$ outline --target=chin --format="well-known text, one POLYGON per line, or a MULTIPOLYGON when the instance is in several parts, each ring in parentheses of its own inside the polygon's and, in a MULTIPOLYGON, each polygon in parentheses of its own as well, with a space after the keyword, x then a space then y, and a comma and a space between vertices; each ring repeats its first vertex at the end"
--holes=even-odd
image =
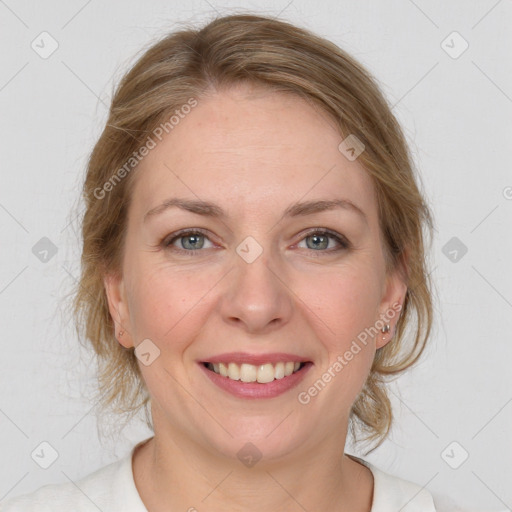
POLYGON ((206 442, 210 445, 211 450, 221 454, 228 459, 237 459, 249 468, 257 463, 260 468, 266 464, 274 464, 288 457, 292 454, 296 454, 311 441, 311 433, 306 432, 303 424, 299 432, 297 425, 289 423, 294 413, 287 417, 289 413, 281 412, 273 415, 233 418, 228 427, 229 435, 219 427, 222 432, 220 435, 210 436, 214 433, 210 431, 206 442))

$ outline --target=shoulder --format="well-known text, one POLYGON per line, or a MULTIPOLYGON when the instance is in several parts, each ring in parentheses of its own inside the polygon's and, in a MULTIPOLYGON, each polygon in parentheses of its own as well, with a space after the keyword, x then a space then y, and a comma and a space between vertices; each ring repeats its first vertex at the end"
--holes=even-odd
POLYGON ((357 457, 350 455, 350 457, 361 463, 370 469, 374 478, 374 494, 371 512, 386 512, 390 510, 399 510, 403 512, 453 512, 461 510, 454 506, 453 502, 444 497, 440 496, 435 497, 423 487, 415 483, 387 473, 372 464, 357 457))
POLYGON ((117 461, 105 466, 75 482, 70 482, 46 485, 29 494, 13 498, 0 504, 0 512, 58 512, 63 511, 85 512, 103 510, 132 510, 127 505, 124 509, 124 505, 130 498, 129 492, 127 495, 126 489, 131 490, 130 484, 133 480, 131 465, 131 454, 117 461))

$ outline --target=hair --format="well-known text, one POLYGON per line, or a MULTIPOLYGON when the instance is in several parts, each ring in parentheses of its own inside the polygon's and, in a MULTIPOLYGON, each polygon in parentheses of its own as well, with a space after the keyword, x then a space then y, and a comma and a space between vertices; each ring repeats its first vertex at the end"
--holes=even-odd
POLYGON ((292 24, 271 18, 245 14, 216 18, 201 29, 187 28, 171 33, 145 51, 120 82, 113 96, 107 123, 89 158, 83 190, 85 209, 81 225, 83 244, 80 277, 72 306, 80 341, 93 346, 98 366, 98 394, 101 408, 132 417, 144 407, 148 426, 153 429, 147 406, 150 399, 133 350, 122 347, 116 339, 103 279, 106 274, 120 275, 128 212, 136 168, 133 160, 158 126, 170 128, 169 117, 206 94, 243 83, 258 85, 274 91, 295 94, 328 114, 343 137, 353 133, 365 146, 358 160, 371 176, 376 196, 387 271, 399 269, 408 287, 393 339, 377 351, 367 379, 350 412, 350 431, 356 442, 364 440, 379 446, 389 433, 393 417, 387 387, 388 380, 413 365, 423 352, 432 327, 432 290, 427 269, 426 236, 432 232, 432 215, 419 188, 419 180, 403 133, 375 80, 356 60, 334 44, 292 24))

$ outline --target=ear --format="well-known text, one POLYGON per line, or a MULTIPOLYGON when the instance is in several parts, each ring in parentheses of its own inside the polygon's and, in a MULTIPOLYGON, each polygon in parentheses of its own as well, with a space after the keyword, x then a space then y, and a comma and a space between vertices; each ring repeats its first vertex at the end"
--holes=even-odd
POLYGON ((111 274, 106 274, 103 279, 108 302, 109 310, 111 316, 115 324, 115 335, 121 345, 127 348, 134 347, 131 335, 130 318, 123 277, 111 274))
POLYGON ((403 306, 408 288, 405 279, 405 270, 403 265, 400 265, 387 275, 382 298, 379 309, 380 311, 380 317, 384 325, 389 324, 390 328, 388 332, 384 333, 379 330, 376 339, 376 348, 379 349, 386 345, 393 338, 398 320, 403 306))

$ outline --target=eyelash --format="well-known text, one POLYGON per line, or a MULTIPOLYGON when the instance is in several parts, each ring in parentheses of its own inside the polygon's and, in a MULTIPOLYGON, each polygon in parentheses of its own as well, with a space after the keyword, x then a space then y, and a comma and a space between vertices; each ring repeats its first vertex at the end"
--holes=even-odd
MULTIPOLYGON (((340 247, 322 250, 309 249, 311 252, 326 253, 330 254, 336 252, 350 249, 352 246, 350 242, 342 235, 334 231, 324 228, 312 228, 306 232, 298 243, 307 238, 314 235, 327 236, 336 240, 340 247)), ((199 228, 193 229, 186 229, 173 233, 162 240, 161 244, 165 250, 171 250, 180 254, 184 254, 188 256, 192 256, 204 250, 203 249, 189 250, 183 249, 176 247, 172 247, 172 243, 181 238, 186 238, 187 236, 200 234, 209 239, 206 231, 199 228)))

